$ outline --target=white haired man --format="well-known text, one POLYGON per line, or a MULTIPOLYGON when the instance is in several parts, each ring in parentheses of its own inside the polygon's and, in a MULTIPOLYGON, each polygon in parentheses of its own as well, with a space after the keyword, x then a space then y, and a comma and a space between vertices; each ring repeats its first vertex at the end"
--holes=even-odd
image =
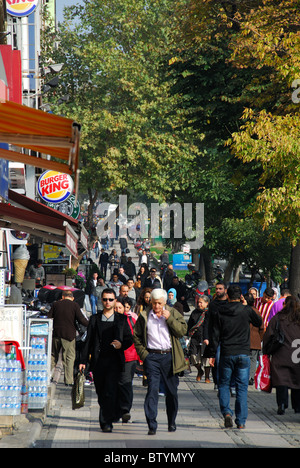
POLYGON ((167 292, 162 289, 154 289, 151 294, 151 305, 145 310, 141 312, 135 325, 134 332, 134 342, 136 350, 143 363, 148 382, 147 394, 145 398, 144 407, 145 414, 149 429, 148 434, 155 435, 157 428, 157 412, 159 393, 159 386, 161 378, 165 386, 166 396, 166 407, 168 422, 168 429, 171 433, 177 429, 175 424, 178 408, 178 397, 177 390, 179 381, 178 374, 187 368, 183 352, 179 339, 187 333, 187 325, 182 315, 175 309, 166 305, 167 299, 167 292))

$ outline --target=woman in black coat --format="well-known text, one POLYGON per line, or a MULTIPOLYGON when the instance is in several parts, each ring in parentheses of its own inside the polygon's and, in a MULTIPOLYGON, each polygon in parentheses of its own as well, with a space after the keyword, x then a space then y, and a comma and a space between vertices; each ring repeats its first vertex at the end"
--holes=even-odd
POLYGON ((189 352, 190 364, 195 366, 198 371, 196 379, 197 381, 201 380, 203 374, 205 373, 205 382, 209 384, 209 376, 210 370, 209 359, 204 357, 203 355, 206 344, 204 338, 207 334, 207 330, 204 334, 204 328, 208 326, 207 313, 208 307, 210 300, 207 296, 203 295, 201 296, 196 296, 196 301, 197 307, 191 314, 188 323, 188 335, 190 339, 189 352))
POLYGON ((300 413, 300 304, 296 297, 288 296, 285 300, 283 309, 274 316, 270 321, 263 338, 263 349, 275 333, 275 327, 278 320, 280 328, 284 335, 284 342, 277 351, 272 354, 271 359, 271 375, 272 387, 276 387, 276 397, 278 408, 277 414, 284 414, 285 410, 288 406, 288 389, 291 388, 291 399, 292 407, 296 413, 300 413))

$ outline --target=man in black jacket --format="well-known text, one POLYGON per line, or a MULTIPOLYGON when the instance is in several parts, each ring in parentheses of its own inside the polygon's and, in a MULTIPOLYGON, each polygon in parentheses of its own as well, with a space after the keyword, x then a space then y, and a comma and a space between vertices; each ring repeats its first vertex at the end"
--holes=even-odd
POLYGON ((154 267, 150 269, 150 276, 146 279, 144 284, 144 288, 150 288, 154 289, 156 288, 160 289, 161 287, 161 283, 160 279, 156 276, 157 271, 154 267))
MULTIPOLYGON (((225 420, 225 427, 233 427, 232 416, 233 412, 230 408, 230 385, 232 374, 235 378, 236 389, 235 418, 236 425, 240 429, 244 428, 248 413, 247 397, 248 389, 250 365, 250 322, 254 327, 259 327, 262 323, 262 319, 252 308, 241 303, 242 293, 240 286, 231 286, 227 289, 228 303, 223 308, 219 310, 215 316, 210 340, 212 356, 216 353, 218 345, 220 344, 219 379, 219 400, 220 408, 225 420)), ((210 364, 214 366, 214 357, 210 359, 210 364)))
POLYGON ((109 260, 109 256, 107 252, 106 253, 103 247, 101 250, 101 254, 99 260, 100 271, 102 276, 103 276, 104 280, 106 280, 107 268, 109 260))
POLYGON ((117 407, 118 383, 120 374, 125 365, 124 351, 133 344, 132 334, 125 315, 115 313, 114 309, 116 300, 116 295, 113 289, 108 288, 103 290, 101 297, 104 309, 101 313, 91 316, 87 332, 87 336, 85 346, 82 353, 79 370, 84 369, 91 355, 90 368, 93 373, 95 387, 100 407, 99 420, 101 428, 103 432, 112 432, 113 425, 112 424, 115 417, 115 412, 117 407))
POLYGON ((214 383, 215 390, 218 388, 219 370, 218 371, 219 358, 219 347, 216 353, 212 354, 211 351, 211 346, 210 339, 214 324, 215 317, 219 310, 226 306, 228 302, 227 289, 227 284, 223 281, 218 281, 215 288, 215 295, 214 299, 210 302, 208 311, 204 320, 208 323, 203 327, 203 342, 208 345, 205 349, 204 353, 204 357, 208 358, 214 356, 215 358, 214 367, 212 367, 212 372, 214 383))

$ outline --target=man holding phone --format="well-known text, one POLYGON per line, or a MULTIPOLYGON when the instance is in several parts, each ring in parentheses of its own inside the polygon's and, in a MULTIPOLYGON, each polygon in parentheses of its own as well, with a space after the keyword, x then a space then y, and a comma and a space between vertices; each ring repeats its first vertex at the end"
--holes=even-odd
POLYGON ((164 384, 166 393, 166 406, 169 432, 173 432, 177 429, 175 422, 178 409, 178 397, 177 390, 179 381, 178 374, 187 368, 181 344, 179 339, 187 333, 187 325, 183 316, 175 309, 166 305, 167 297, 167 292, 162 289, 154 289, 151 294, 151 305, 146 310, 141 311, 134 329, 134 342, 136 350, 143 363, 144 370, 148 381, 148 389, 144 404, 144 410, 149 430, 148 435, 155 435, 157 428, 157 412, 159 392, 159 387, 161 378, 164 384))

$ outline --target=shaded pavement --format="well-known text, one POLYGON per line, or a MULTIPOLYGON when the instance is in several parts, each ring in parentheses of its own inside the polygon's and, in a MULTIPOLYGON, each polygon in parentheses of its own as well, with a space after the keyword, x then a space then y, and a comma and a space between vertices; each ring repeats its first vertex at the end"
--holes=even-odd
MULTIPOLYGON (((131 422, 124 424, 120 422, 114 424, 113 433, 104 433, 100 430, 98 419, 99 410, 94 385, 85 387, 86 401, 84 408, 72 410, 71 395, 70 388, 65 387, 61 378, 53 391, 50 407, 42 429, 34 442, 33 446, 39 448, 93 448, 114 449, 164 449, 231 448, 264 447, 293 448, 300 447, 300 415, 289 408, 283 416, 276 415, 277 410, 274 391, 270 394, 257 391, 254 387, 249 387, 249 414, 245 430, 233 429, 225 429, 218 402, 217 393, 213 387, 213 383, 207 384, 195 381, 196 371, 180 379, 179 392, 179 411, 177 419, 177 430, 173 433, 168 433, 167 420, 165 410, 164 397, 159 397, 158 428, 156 435, 148 437, 148 430, 144 414, 143 406, 146 390, 143 386, 140 378, 134 377, 134 400, 131 415, 131 422)), ((234 397, 231 397, 231 405, 234 410, 234 397)))

